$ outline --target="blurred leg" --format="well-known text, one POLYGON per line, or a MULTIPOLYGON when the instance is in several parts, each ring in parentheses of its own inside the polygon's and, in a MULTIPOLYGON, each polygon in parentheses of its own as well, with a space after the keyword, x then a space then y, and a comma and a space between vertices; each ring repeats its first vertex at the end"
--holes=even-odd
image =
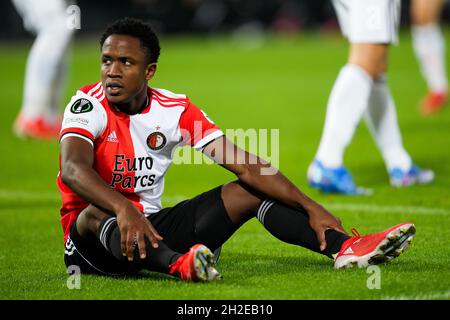
POLYGON ((66 24, 65 0, 45 0, 41 1, 19 0, 14 0, 14 4, 22 17, 26 28, 37 35, 29 54, 26 67, 22 107, 15 124, 16 133, 20 136, 28 136, 36 138, 50 138, 57 137, 60 125, 58 116, 60 108, 60 100, 64 86, 67 61, 67 51, 73 31, 66 24))
POLYGON ((369 106, 365 114, 365 120, 381 152, 387 167, 389 171, 396 167, 406 171, 411 167, 412 163, 411 158, 404 148, 402 143, 402 139, 398 123, 395 104, 389 89, 385 75, 375 79, 369 102, 369 106))
POLYGON ((26 68, 24 92, 24 98, 22 112, 25 116, 32 118, 38 116, 53 117, 60 107, 51 105, 56 102, 61 94, 63 78, 65 74, 64 69, 66 64, 67 50, 73 32, 66 25, 65 11, 61 12, 53 12, 45 17, 46 22, 42 22, 37 25, 37 37, 33 45, 29 55, 26 68))
POLYGON ((331 92, 328 103, 324 129, 316 157, 320 161, 327 167, 338 167, 342 165, 343 161, 344 151, 352 139, 358 125, 367 107, 373 84, 373 78, 385 71, 387 58, 387 46, 380 44, 352 44, 349 57, 348 64, 342 68, 331 92))
POLYGON ((411 19, 413 25, 424 25, 432 23, 438 23, 440 18, 441 14, 445 1, 446 0, 411 0, 411 19))
POLYGON ((428 88, 429 94, 423 101, 423 112, 428 113, 438 110, 444 105, 447 97, 448 87, 448 79, 446 74, 445 51, 445 47, 444 38, 439 23, 440 17, 444 2, 443 0, 413 0, 411 4, 412 36, 414 50, 423 76, 426 82, 428 88))
POLYGON ((403 146, 402 139, 398 122, 395 105, 384 75, 376 79, 374 83, 367 111, 365 115, 365 120, 381 152, 389 173, 389 177, 391 185, 398 187, 408 186, 416 183, 425 184, 432 182, 434 179, 434 171, 427 169, 422 169, 415 165, 407 152, 403 146))

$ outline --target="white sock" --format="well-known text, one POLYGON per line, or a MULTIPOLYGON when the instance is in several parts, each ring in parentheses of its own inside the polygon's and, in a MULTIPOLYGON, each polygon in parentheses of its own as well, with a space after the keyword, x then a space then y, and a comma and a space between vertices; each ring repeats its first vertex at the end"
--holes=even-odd
POLYGON ((369 107, 364 115, 367 124, 381 152, 388 171, 396 167, 407 171, 412 165, 412 161, 409 155, 404 148, 402 143, 402 139, 398 123, 395 105, 384 75, 374 82, 369 101, 369 107))
POLYGON ((60 106, 53 104, 58 103, 61 94, 61 78, 64 77, 64 68, 67 52, 67 48, 70 41, 72 31, 68 29, 65 23, 65 19, 61 18, 51 22, 40 30, 29 54, 26 69, 23 101, 21 114, 27 118, 42 117, 49 119, 54 118, 60 106))
POLYGON ((446 75, 445 52, 445 47, 442 32, 438 24, 429 24, 422 26, 416 25, 412 27, 412 31, 413 47, 423 75, 427 83, 428 88, 432 91, 437 92, 447 92, 448 88, 448 80, 446 75))
POLYGON ((373 83, 372 78, 361 68, 355 65, 347 64, 341 70, 335 82, 329 98, 328 103, 325 123, 320 144, 315 158, 322 162, 325 166, 333 168, 341 166, 343 162, 343 156, 345 149, 350 142, 365 110, 367 107, 369 98, 373 83))

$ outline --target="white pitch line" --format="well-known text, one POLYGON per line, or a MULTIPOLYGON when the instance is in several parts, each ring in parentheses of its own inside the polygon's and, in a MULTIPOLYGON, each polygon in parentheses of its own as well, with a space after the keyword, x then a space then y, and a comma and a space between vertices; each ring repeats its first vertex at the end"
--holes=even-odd
MULTIPOLYGON (((331 211, 369 212, 380 213, 403 214, 414 214, 437 215, 450 215, 450 209, 428 207, 416 206, 405 206, 385 205, 373 204, 351 203, 321 203, 324 207, 331 211)), ((53 200, 57 201, 62 199, 57 191, 53 192, 42 192, 18 190, 4 190, 0 189, 0 199, 37 200, 53 200)), ((165 203, 169 203, 171 205, 191 198, 193 198, 185 195, 180 194, 176 195, 171 195, 163 196, 162 199, 165 203)))
POLYGON ((428 300, 445 299, 449 299, 450 297, 450 289, 449 291, 438 293, 421 294, 412 296, 403 296, 405 295, 397 296, 390 296, 382 297, 381 301, 382 300, 428 300))

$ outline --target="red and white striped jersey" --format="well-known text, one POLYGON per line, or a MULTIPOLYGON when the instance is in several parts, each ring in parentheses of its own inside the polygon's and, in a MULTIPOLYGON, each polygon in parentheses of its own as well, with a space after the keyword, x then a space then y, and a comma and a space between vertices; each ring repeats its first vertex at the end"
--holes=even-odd
MULTIPOLYGON (((176 146, 190 145, 200 151, 206 144, 223 135, 222 131, 197 107, 184 95, 176 94, 166 90, 147 87, 148 99, 147 105, 141 113, 133 115, 124 114, 111 106, 105 96, 103 87, 100 82, 95 84, 86 86, 77 91, 66 108, 59 141, 71 136, 79 137, 91 143, 94 149, 94 169, 106 183, 129 199, 143 214, 148 215, 161 210, 161 198, 164 188, 164 176, 171 162, 176 146)), ((57 185, 62 197, 61 221, 64 232, 64 241, 66 241, 72 224, 78 215, 88 204, 61 181, 58 173, 57 185)))

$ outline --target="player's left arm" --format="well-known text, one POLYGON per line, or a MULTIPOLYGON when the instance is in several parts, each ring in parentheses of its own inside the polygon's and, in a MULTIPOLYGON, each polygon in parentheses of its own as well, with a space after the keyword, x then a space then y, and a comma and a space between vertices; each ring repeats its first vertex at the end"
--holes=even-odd
POLYGON ((223 136, 211 142, 203 149, 203 153, 221 166, 235 174, 241 182, 272 199, 292 206, 304 208, 308 212, 310 225, 316 233, 320 244, 321 250, 324 250, 326 245, 325 238, 325 230, 332 229, 346 233, 341 224, 340 220, 327 211, 326 209, 306 195, 278 170, 270 165, 267 161, 240 148, 224 136, 223 136))

